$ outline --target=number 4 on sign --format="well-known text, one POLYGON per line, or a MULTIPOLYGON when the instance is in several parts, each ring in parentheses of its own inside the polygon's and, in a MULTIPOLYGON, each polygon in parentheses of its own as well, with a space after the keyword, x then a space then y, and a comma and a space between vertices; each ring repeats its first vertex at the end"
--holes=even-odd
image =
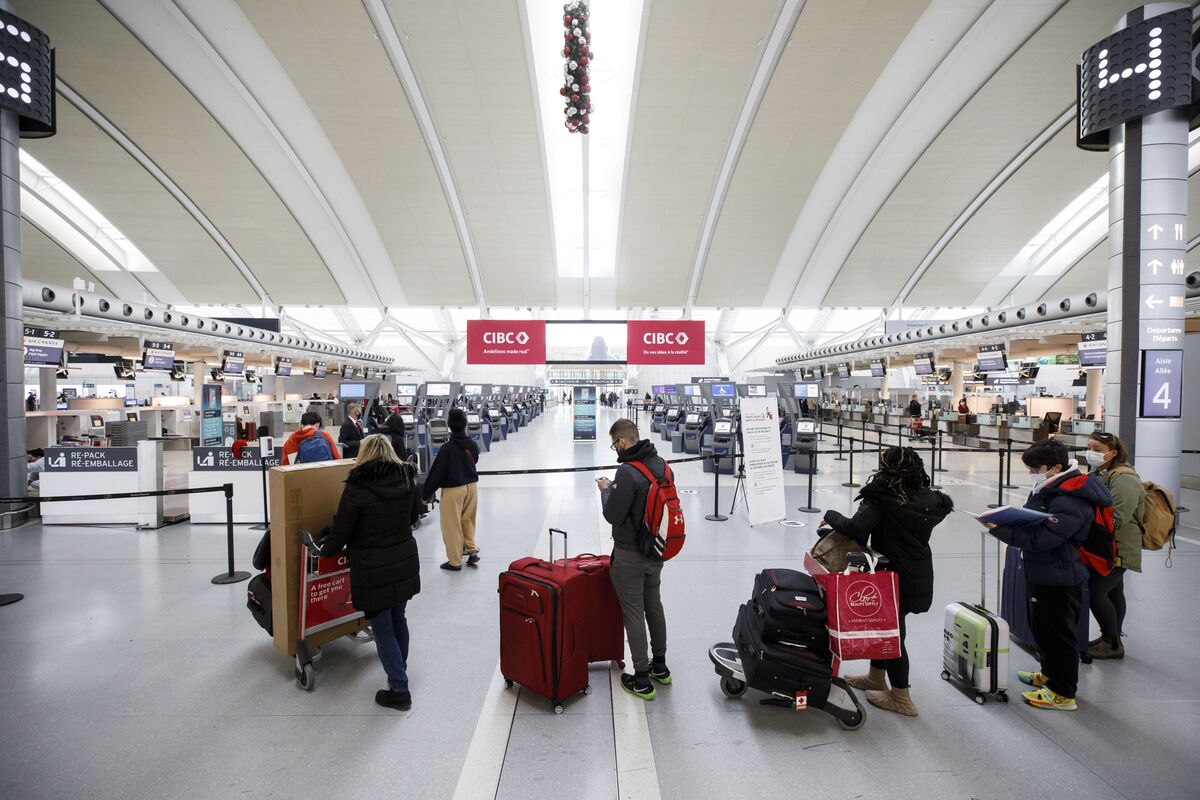
POLYGON ((1169 396, 1170 385, 1167 383, 1163 383, 1156 392, 1153 397, 1151 402, 1155 404, 1159 405, 1163 408, 1164 412, 1168 410, 1172 402, 1169 396))

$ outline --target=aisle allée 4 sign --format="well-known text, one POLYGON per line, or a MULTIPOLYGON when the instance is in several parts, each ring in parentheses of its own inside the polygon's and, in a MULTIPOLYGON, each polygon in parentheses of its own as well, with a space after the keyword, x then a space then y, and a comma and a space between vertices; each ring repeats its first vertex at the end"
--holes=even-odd
POLYGON ((483 319, 467 321, 467 364, 544 364, 546 360, 546 329, 544 320, 504 320, 483 319))
POLYGON ((705 333, 703 321, 638 321, 632 320, 627 323, 627 358, 629 364, 648 365, 703 365, 705 361, 705 333))

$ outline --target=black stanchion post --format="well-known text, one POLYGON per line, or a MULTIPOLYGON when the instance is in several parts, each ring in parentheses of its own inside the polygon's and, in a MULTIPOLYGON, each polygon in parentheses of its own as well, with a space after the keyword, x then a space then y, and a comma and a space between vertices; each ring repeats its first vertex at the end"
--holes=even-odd
POLYGON ((211 583, 220 585, 236 583, 250 579, 250 573, 243 571, 234 571, 234 536, 233 513, 233 485, 228 483, 223 485, 226 506, 227 560, 227 571, 212 578, 211 583))
POLYGON ((847 459, 843 456, 842 429, 842 423, 839 419, 837 426, 837 436, 838 454, 835 460, 844 461, 847 459))
POLYGON ((1005 454, 1005 450, 997 448, 997 452, 999 457, 998 474, 997 502, 994 504, 989 504, 988 508, 998 508, 1005 505, 1003 496, 1004 488, 1005 454))
POLYGON ((267 463, 267 459, 261 455, 261 448, 260 450, 260 468, 262 480, 263 512, 263 521, 261 525, 257 525, 251 526, 251 530, 269 530, 269 524, 268 496, 267 463))
POLYGON ((936 472, 947 472, 948 470, 943 466, 944 446, 943 435, 944 437, 944 431, 938 429, 937 433, 938 451, 936 472))
POLYGON ((932 483, 930 487, 936 490, 943 488, 934 480, 937 471, 936 467, 937 461, 937 437, 930 437, 930 467, 929 472, 932 483))
POLYGON ((706 520, 717 522, 729 520, 727 516, 720 514, 719 509, 719 468, 720 458, 714 450, 713 457, 714 489, 714 510, 712 514, 706 515, 706 520))
POLYGON ((816 471, 817 452, 815 449, 809 453, 809 464, 807 484, 807 505, 799 508, 798 511, 811 514, 821 513, 821 510, 813 506, 813 477, 816 471))
POLYGON ((848 488, 857 488, 862 485, 854 481, 854 463, 853 459, 854 455, 854 448, 855 440, 852 435, 849 439, 849 480, 841 485, 848 488))
POLYGON ((1020 488, 1012 483, 1011 473, 1013 456, 1012 451, 1012 438, 1006 439, 1006 459, 1007 463, 1006 470, 1006 477, 1004 481, 1004 488, 1009 489, 1015 489, 1020 488))

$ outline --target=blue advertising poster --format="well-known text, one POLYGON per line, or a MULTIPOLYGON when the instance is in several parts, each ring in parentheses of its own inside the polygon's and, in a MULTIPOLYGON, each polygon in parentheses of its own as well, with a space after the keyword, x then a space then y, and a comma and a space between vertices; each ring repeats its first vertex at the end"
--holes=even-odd
POLYGON ((573 391, 573 440, 577 442, 582 441, 596 441, 596 412, 597 388, 590 386, 574 386, 573 391))
POLYGON ((204 384, 202 388, 201 407, 201 421, 200 442, 201 446, 208 447, 221 446, 223 437, 223 426, 221 400, 222 396, 222 384, 204 384))

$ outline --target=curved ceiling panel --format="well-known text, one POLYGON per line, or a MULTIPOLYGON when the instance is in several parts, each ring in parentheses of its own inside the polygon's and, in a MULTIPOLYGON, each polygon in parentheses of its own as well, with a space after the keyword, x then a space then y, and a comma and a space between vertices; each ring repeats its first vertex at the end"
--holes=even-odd
MULTIPOLYGON (((461 245, 441 185, 408 100, 371 21, 359 0, 238 0, 241 7, 303 97, 350 176, 379 233, 409 304, 473 304, 475 300, 461 245)), ((461 45, 452 54, 461 63, 461 45)), ((431 13, 441 3, 429 3, 431 13)))
MULTIPOLYGON (((740 157, 720 217, 705 266, 699 302, 714 305, 759 305, 797 218, 830 155, 866 95, 927 4, 927 0, 807 0, 791 39, 779 62, 740 157)), ((857 299, 845 305, 866 305, 857 299)))
POLYGON ((21 231, 21 257, 22 277, 27 280, 39 281, 64 286, 71 286, 76 277, 95 283, 95 291, 112 295, 111 289, 103 283, 102 277, 91 272, 73 256, 39 229, 26 220, 22 220, 21 231))
POLYGON ((1080 150, 1076 147, 1076 128, 1072 124, 1058 134, 998 190, 989 202, 979 210, 933 263, 909 297, 909 305, 973 305, 989 283, 1046 224, 1101 176, 1108 166, 1104 155, 1080 150))
MULTIPOLYGON (((244 259, 276 303, 340 302, 344 299, 307 237, 257 169, 194 97, 134 36, 94 0, 66 0, 50 3, 17 0, 18 11, 48 32, 57 47, 57 69, 62 78, 125 132, 200 207, 244 259)), ((193 303, 226 299, 210 275, 200 296, 189 293, 184 282, 170 275, 193 303)), ((119 220, 113 220, 157 263, 146 244, 119 220)), ((61 176, 73 185, 77 182, 71 169, 59 169, 61 176)), ((49 150, 59 149, 61 133, 44 146, 49 150)), ((240 275, 231 284, 241 293, 245 284, 240 275)), ((102 199, 83 192, 97 207, 103 207, 102 199)), ((70 106, 60 97, 60 115, 70 106)), ((145 172, 131 160, 131 171, 145 172)), ((113 175, 118 187, 125 177, 113 175)), ((230 263, 222 252, 220 261, 230 263)))
MULTIPOLYGON (((556 297, 554 247, 534 88, 518 2, 482 3, 472 0, 387 0, 419 79, 421 88, 437 124, 469 222, 469 227, 490 305, 554 305, 556 297)), ((453 302, 444 297, 435 302, 442 305, 453 302)))
POLYGON ((768 0, 744 0, 734 3, 711 0, 653 0, 646 30, 634 111, 616 270, 618 305, 680 305, 685 299, 700 231, 731 131, 741 110, 751 76, 779 4, 768 0))
MULTIPOLYGON (((1076 100, 1072 80, 1045 80, 1048 75, 1071 76, 1082 49, 1109 33, 1113 21, 1131 5, 1129 0, 1071 0, 1025 43, 970 101, 929 147, 882 207, 846 261, 824 302, 831 305, 858 303, 887 306, 895 300, 905 282, 949 226, 985 186, 1032 140, 1076 100)), ((1026 240, 1012 243, 1010 257, 1026 244, 1026 240)))
POLYGON ((52 138, 23 140, 23 147, 67 183, 119 229, 188 300, 194 302, 258 302, 257 297, 229 259, 190 214, 157 181, 95 125, 67 103, 58 104, 58 134, 52 138))

